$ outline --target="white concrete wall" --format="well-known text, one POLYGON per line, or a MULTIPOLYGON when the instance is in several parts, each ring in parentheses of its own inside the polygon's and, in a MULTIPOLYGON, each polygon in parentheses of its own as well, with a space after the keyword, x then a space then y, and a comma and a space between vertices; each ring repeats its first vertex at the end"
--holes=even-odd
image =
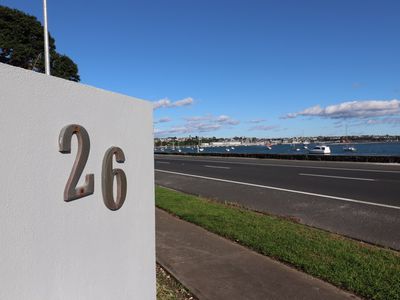
POLYGON ((48 299, 89 300, 155 299, 155 271, 154 180, 152 120, 152 105, 148 102, 25 70, 0 63, 0 299, 9 300, 17 299, 42 300, 48 299), (77 149, 77 139, 72 137, 72 154, 62 154, 58 152, 58 136, 64 125, 76 123, 85 127, 90 136, 91 148, 88 161, 81 178, 82 183, 85 174, 95 173, 95 194, 68 203, 63 201, 63 191, 74 161, 77 149), (113 164, 125 171, 128 183, 127 199, 121 209, 112 212, 103 203, 101 189, 101 170, 104 153, 111 146, 119 146, 125 152, 126 160, 125 164, 113 164))

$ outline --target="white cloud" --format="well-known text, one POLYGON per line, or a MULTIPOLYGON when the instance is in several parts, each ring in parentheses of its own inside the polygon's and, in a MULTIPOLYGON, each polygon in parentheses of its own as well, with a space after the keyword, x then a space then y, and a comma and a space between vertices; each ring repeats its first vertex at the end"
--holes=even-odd
POLYGON ((192 132, 197 132, 195 131, 202 132, 206 132, 215 131, 221 128, 222 127, 220 124, 204 123, 200 123, 196 124, 192 124, 189 126, 192 130, 192 132))
POLYGON ((192 105, 194 103, 194 99, 193 99, 189 97, 187 98, 185 98, 181 100, 176 101, 171 104, 171 107, 178 107, 192 105))
POLYGON ((163 130, 156 128, 154 130, 154 134, 157 136, 162 136, 178 134, 182 134, 189 133, 188 129, 185 127, 174 127, 167 129, 163 130))
POLYGON ((171 103, 171 101, 170 100, 165 98, 166 99, 161 99, 157 101, 153 102, 153 109, 157 109, 163 107, 168 107, 171 103))
POLYGON ((261 123, 267 120, 265 119, 255 119, 248 121, 248 123, 257 124, 261 123))
POLYGON ((216 117, 210 114, 203 116, 198 116, 188 117, 184 118, 188 123, 195 124, 199 122, 203 122, 206 121, 210 123, 214 123, 224 125, 237 125, 241 122, 238 120, 234 119, 229 116, 225 115, 220 115, 216 117))
POLYGON ((186 106, 191 105, 194 103, 194 99, 190 97, 189 97, 173 102, 167 98, 161 99, 157 101, 153 102, 153 108, 154 110, 160 108, 169 108, 186 106))
POLYGON ((220 123, 225 122, 231 119, 230 118, 230 117, 226 115, 221 115, 217 117, 216 120, 218 122, 222 122, 220 123))
POLYGON ((216 118, 216 122, 223 124, 232 125, 237 125, 241 122, 240 121, 233 119, 230 117, 226 115, 221 115, 216 118))
POLYGON ((268 131, 272 130, 277 129, 280 127, 276 125, 271 125, 267 126, 263 125, 257 125, 259 126, 254 126, 248 129, 251 131, 268 131))
POLYGON ((372 125, 387 124, 395 126, 400 126, 400 118, 382 118, 380 119, 370 119, 365 122, 366 125, 372 125))
POLYGON ((163 117, 165 118, 161 118, 153 122, 154 124, 165 123, 172 121, 173 120, 168 117, 163 117))
POLYGON ((336 119, 350 119, 388 116, 400 114, 400 101, 396 99, 391 100, 376 100, 356 101, 344 102, 339 104, 328 106, 324 108, 318 105, 311 107, 299 112, 287 114, 284 118, 295 118, 300 116, 318 117, 336 119))
POLYGON ((183 118, 187 121, 191 122, 195 122, 209 120, 213 119, 213 116, 211 115, 206 115, 204 116, 199 116, 187 117, 183 118))
POLYGON ((358 89, 363 87, 364 85, 362 83, 358 82, 354 82, 352 85, 353 90, 354 89, 358 89))
POLYGON ((178 127, 173 127, 166 129, 160 130, 162 129, 154 129, 154 134, 157 136, 163 136, 179 134, 201 133, 216 131, 222 127, 220 124, 204 123, 187 123, 186 125, 178 127))
POLYGON ((156 136, 164 136, 176 134, 190 134, 199 133, 212 132, 224 128, 228 128, 231 126, 239 124, 240 122, 226 115, 221 115, 216 117, 212 115, 206 115, 204 116, 200 116, 188 117, 184 118, 185 124, 179 127, 173 127, 166 129, 155 129, 154 132, 156 136))

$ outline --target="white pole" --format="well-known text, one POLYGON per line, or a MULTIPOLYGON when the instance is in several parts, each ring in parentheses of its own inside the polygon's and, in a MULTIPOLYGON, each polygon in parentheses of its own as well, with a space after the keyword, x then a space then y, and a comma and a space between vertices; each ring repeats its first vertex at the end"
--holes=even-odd
POLYGON ((47 5, 46 0, 43 0, 44 20, 44 43, 45 69, 45 73, 46 75, 50 75, 50 66, 49 47, 48 29, 47 18, 47 5))

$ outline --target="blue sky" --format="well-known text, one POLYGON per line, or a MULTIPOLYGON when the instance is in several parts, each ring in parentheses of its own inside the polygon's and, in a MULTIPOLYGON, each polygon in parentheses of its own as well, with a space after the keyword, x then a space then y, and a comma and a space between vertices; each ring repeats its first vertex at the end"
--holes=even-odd
MULTIPOLYGON (((346 124, 349 134, 400 134, 400 30, 399 21, 400 1, 338 0, 284 0, 280 1, 258 0, 166 0, 62 1, 48 0, 49 30, 55 39, 58 51, 67 54, 78 64, 82 83, 156 102, 154 114, 156 136, 176 135, 277 137, 286 136, 344 135, 346 124)), ((19 9, 42 19, 42 0, 0 0, 0 4, 19 9)))

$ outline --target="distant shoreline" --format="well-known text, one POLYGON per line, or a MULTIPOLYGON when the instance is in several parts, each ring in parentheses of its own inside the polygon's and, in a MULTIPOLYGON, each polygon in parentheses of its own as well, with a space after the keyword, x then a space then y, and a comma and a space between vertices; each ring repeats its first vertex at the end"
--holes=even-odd
MULTIPOLYGON (((330 143, 326 143, 328 145, 340 145, 357 144, 385 144, 396 143, 400 143, 400 141, 368 141, 366 142, 345 142, 347 143, 339 142, 340 143, 334 142, 330 143)), ((318 143, 323 143, 325 142, 315 142, 318 143)))

